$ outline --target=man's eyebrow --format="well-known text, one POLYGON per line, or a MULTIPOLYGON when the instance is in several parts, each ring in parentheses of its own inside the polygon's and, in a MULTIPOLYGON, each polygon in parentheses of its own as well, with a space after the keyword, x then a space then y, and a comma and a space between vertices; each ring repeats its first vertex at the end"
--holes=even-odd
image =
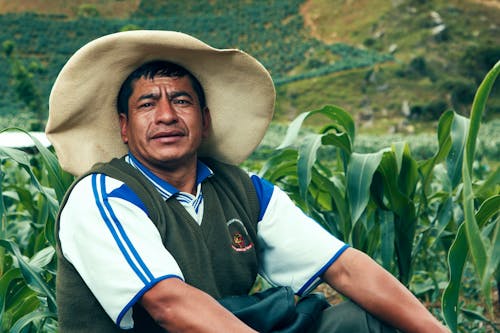
MULTIPOLYGON (((175 98, 181 97, 183 96, 191 98, 189 99, 194 99, 192 95, 186 91, 180 90, 182 91, 177 91, 171 92, 168 96, 169 100, 171 100, 175 98)), ((151 93, 147 93, 138 97, 136 102, 140 101, 150 99, 158 100, 160 98, 160 94, 158 93, 153 92, 151 93)))
POLYGON ((157 99, 159 98, 159 94, 155 93, 150 93, 142 95, 137 98, 137 101, 139 101, 147 99, 157 99))
POLYGON ((169 99, 173 99, 179 97, 185 96, 190 98, 193 99, 193 96, 189 93, 186 91, 175 91, 171 93, 170 92, 169 97, 168 95, 169 99))

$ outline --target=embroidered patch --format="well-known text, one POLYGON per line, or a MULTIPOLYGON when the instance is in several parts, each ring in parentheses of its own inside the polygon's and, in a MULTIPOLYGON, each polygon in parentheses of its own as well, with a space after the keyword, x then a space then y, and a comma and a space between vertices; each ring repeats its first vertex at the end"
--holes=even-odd
POLYGON ((252 249, 254 245, 250 238, 246 229, 244 225, 240 220, 236 219, 230 219, 227 223, 229 234, 231 238, 231 245, 234 250, 238 252, 244 252, 252 249))

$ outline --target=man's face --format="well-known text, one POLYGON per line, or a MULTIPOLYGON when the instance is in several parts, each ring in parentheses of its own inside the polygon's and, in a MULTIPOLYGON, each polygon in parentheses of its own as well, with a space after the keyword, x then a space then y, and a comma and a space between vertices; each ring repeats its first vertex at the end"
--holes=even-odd
POLYGON ((207 136, 210 119, 208 109, 201 110, 197 95, 188 76, 182 77, 167 77, 157 76, 152 79, 141 78, 133 83, 133 92, 128 101, 129 111, 127 116, 120 114, 120 123, 122 140, 127 143, 130 151, 141 163, 153 170, 168 167, 177 167, 195 161, 197 157, 196 152, 201 143, 203 138, 207 136))

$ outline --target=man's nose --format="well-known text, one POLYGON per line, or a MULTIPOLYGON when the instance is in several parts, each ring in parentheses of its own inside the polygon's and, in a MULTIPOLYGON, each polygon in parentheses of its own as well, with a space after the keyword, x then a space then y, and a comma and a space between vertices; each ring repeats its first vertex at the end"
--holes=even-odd
POLYGON ((158 102, 158 106, 156 110, 156 121, 158 122, 162 122, 169 123, 177 121, 177 114, 175 108, 173 104, 168 98, 164 97, 161 97, 158 102))

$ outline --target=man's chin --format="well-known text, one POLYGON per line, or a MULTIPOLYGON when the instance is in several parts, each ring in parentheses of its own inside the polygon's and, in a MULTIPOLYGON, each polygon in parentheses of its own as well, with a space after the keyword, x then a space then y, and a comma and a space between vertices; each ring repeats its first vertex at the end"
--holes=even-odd
POLYGON ((155 159, 157 167, 171 168, 186 167, 190 166, 192 162, 196 165, 197 158, 196 154, 192 155, 185 155, 169 154, 167 155, 161 155, 155 159))

